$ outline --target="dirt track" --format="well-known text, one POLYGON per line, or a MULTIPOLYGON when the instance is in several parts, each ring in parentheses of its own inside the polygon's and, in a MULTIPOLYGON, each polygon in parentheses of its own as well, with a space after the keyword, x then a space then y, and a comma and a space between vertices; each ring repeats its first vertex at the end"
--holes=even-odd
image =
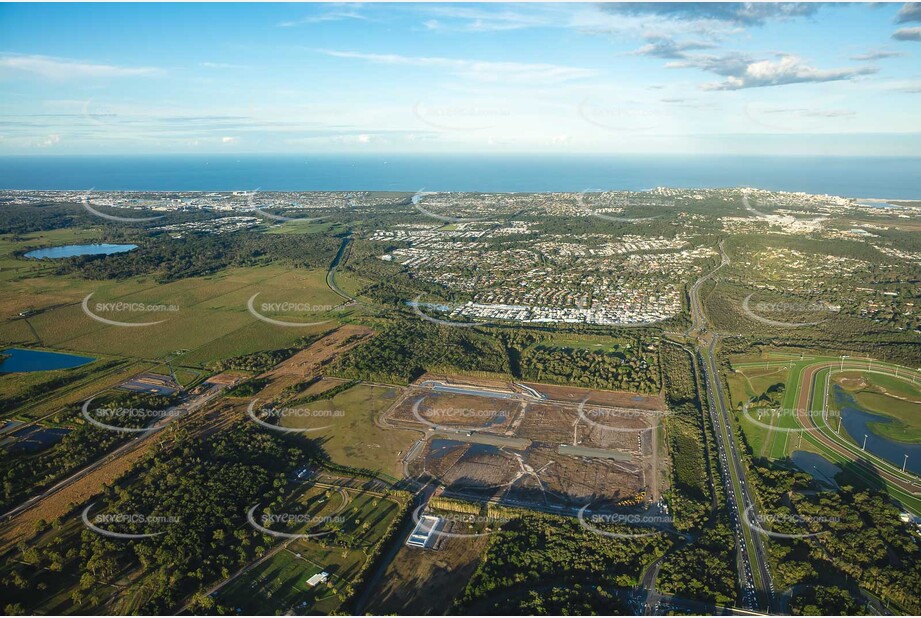
POLYGON ((317 374, 336 357, 358 345, 374 334, 373 330, 362 326, 344 325, 323 337, 276 366, 262 374, 258 377, 269 379, 269 383, 259 396, 270 399, 281 392, 285 387, 301 382, 317 374), (352 337, 356 337, 353 341, 345 342, 352 337))
MULTIPOLYGON (((821 432, 812 415, 805 415, 809 422, 813 437, 832 450, 873 474, 877 475, 910 494, 917 494, 917 488, 911 483, 901 479, 895 475, 877 466, 870 460, 863 458, 855 458, 854 454, 821 432)), ((803 372, 795 409, 808 410, 814 388, 814 382, 818 371, 840 364, 832 361, 808 366, 803 372)))

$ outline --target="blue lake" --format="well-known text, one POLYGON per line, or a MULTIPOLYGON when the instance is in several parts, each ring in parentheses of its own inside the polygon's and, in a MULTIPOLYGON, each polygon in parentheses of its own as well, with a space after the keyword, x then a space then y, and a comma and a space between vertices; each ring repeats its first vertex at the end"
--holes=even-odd
POLYGON ((33 250, 25 254, 25 258, 36 259, 44 259, 46 258, 55 259, 87 255, 107 255, 131 251, 137 248, 137 245, 131 244, 85 244, 83 245, 70 245, 33 250))
POLYGON ((841 468, 831 462, 821 455, 807 451, 797 450, 792 453, 791 459, 795 465, 821 483, 835 488, 839 487, 834 479, 837 474, 841 472, 841 468))
POLYGON ((879 435, 873 432, 870 423, 887 423, 892 422, 891 418, 883 415, 875 414, 859 408, 853 398, 838 386, 834 386, 834 393, 835 401, 841 411, 843 427, 859 446, 863 444, 864 435, 867 435, 866 450, 890 462, 898 467, 902 466, 906 453, 908 457, 906 469, 917 474, 921 474, 921 444, 903 443, 879 435))
POLYGON ((52 352, 12 348, 1 351, 4 356, 0 362, 0 373, 6 373, 29 372, 72 368, 84 365, 95 360, 95 358, 52 352))

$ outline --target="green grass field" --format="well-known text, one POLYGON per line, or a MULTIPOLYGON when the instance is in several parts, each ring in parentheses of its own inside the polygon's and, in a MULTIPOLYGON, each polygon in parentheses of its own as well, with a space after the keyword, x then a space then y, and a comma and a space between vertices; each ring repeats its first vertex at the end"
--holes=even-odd
MULTIPOLYGON (((368 556, 381 541, 391 523, 400 511, 400 503, 368 494, 348 490, 350 500, 345 509, 338 514, 346 521, 342 526, 345 546, 325 544, 323 538, 294 540, 269 559, 240 576, 217 594, 217 602, 250 615, 270 615, 294 610, 295 614, 332 614, 339 609, 343 601, 340 595, 350 583, 367 568, 368 556), (329 582, 311 587, 305 583, 311 576, 322 571, 329 573, 329 582)), ((300 500, 316 500, 325 490, 316 487, 301 496, 300 500)))
MULTIPOLYGON (((338 225, 336 222, 327 220, 311 221, 301 221, 293 220, 277 224, 273 224, 267 229, 265 233, 272 234, 310 234, 333 231, 331 230, 338 225)), ((306 214, 304 218, 309 218, 306 214)))
MULTIPOLYGON (((848 464, 854 457, 839 454, 821 443, 813 433, 794 431, 769 430, 742 419, 741 426, 756 455, 762 454, 772 460, 788 457, 795 449, 818 453, 834 464, 848 464)), ((839 357, 807 357, 803 360, 791 356, 783 357, 773 355, 762 357, 731 358, 731 366, 738 371, 765 370, 792 365, 784 397, 782 409, 795 409, 801 385, 802 373, 806 366, 825 361, 832 364, 832 376, 839 375, 839 357)), ((882 387, 890 393, 905 396, 917 391, 919 381, 913 370, 879 361, 872 361, 872 373, 855 366, 869 361, 850 359, 844 363, 844 375, 867 375, 872 388, 882 387), (898 378, 892 375, 897 369, 900 373, 898 378), (884 371, 889 373, 881 374, 876 371, 884 371)), ((893 497, 900 501, 904 507, 916 513, 921 512, 921 500, 874 476, 852 468, 854 474, 868 485, 881 488, 885 486, 893 497)), ((817 372, 809 413, 820 418, 825 396, 825 379, 830 369, 824 369, 817 372)), ((792 415, 782 415, 772 420, 764 421, 783 429, 795 429, 801 425, 792 415)), ((843 430, 837 440, 851 445, 854 449, 858 448, 856 441, 843 430)), ((743 392, 742 378, 729 374, 730 389, 735 382, 737 392, 743 392)), ((825 432, 833 434, 836 426, 833 422, 830 429, 825 432)), ((891 417, 895 408, 887 404, 891 417)), ((899 408, 900 413, 905 413, 907 406, 899 408)), ((910 422, 917 422, 916 415, 910 422)))
POLYGON ((257 310, 270 318, 290 322, 316 322, 341 317, 341 312, 327 310, 341 303, 341 298, 326 287, 324 270, 293 270, 278 266, 228 269, 212 276, 191 278, 164 284, 142 277, 124 281, 93 281, 67 277, 40 277, 42 266, 13 261, 20 274, 4 282, 6 293, 0 305, 0 344, 39 347, 83 353, 149 359, 163 358, 177 351, 185 351, 177 363, 199 368, 221 358, 283 347, 301 336, 329 327, 282 327, 262 322, 248 312, 246 303, 253 294, 260 293, 254 303, 257 310), (173 306, 176 310, 144 312, 132 311, 98 311, 95 303, 136 303, 173 306), (121 322, 163 322, 149 326, 123 327, 100 323, 83 313, 81 301, 90 292, 89 309, 102 317, 121 322), (261 309, 264 304, 295 303, 310 309, 298 312, 285 312, 261 309), (18 312, 28 310, 37 312, 26 320, 18 319, 18 312))
POLYGON ((627 346, 631 346, 635 344, 634 340, 594 336, 554 336, 547 340, 533 345, 536 346, 549 346, 561 348, 570 348, 576 350, 582 350, 608 352, 624 351, 627 346))
MULTIPOLYGON (((304 435, 321 440, 324 449, 333 462, 352 467, 378 470, 395 480, 402 477, 401 455, 420 435, 416 432, 398 429, 383 429, 374 424, 375 417, 386 410, 395 402, 399 392, 398 388, 382 387, 360 384, 330 398, 312 402, 303 405, 311 410, 328 412, 326 416, 288 416, 283 419, 283 425, 290 427, 330 427, 304 435)), ((296 401, 287 403, 287 407, 300 407, 296 401)))
MULTIPOLYGON (((752 364, 751 366, 737 367, 735 371, 727 374, 726 379, 729 386, 730 406, 737 411, 743 403, 761 395, 770 387, 781 382, 785 387, 790 380, 789 364, 766 367, 762 364, 752 364)), ((740 422, 755 456, 774 458, 784 457, 790 454, 797 442, 790 440, 789 432, 775 431, 762 426, 740 415, 740 422)), ((762 423, 780 428, 791 426, 781 417, 768 415, 763 417, 753 414, 762 423)), ((785 393, 784 404, 788 400, 785 393)))
POLYGON ((353 296, 357 297, 360 291, 366 287, 374 283, 374 281, 357 275, 349 271, 341 270, 337 270, 335 276, 335 282, 344 292, 353 296))

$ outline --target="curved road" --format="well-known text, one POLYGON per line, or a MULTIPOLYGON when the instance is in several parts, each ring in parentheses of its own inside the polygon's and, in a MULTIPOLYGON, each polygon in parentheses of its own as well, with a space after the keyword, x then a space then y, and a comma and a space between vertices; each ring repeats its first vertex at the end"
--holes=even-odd
POLYGON ((718 245, 721 258, 721 263, 711 271, 702 276, 693 284, 689 290, 689 301, 692 323, 686 334, 690 336, 700 336, 706 328, 707 321, 699 295, 699 290, 703 283, 710 279, 721 269, 731 262, 725 250, 724 246, 725 240, 721 240, 718 245))

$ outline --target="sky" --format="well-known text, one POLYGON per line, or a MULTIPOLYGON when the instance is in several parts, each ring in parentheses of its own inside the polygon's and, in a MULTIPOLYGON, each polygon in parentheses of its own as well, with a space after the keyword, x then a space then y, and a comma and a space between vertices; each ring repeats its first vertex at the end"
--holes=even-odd
POLYGON ((0 155, 220 153, 589 153, 921 156, 921 3, 827 4, 776 3, 484 4, 370 4, 0 4, 0 155))

